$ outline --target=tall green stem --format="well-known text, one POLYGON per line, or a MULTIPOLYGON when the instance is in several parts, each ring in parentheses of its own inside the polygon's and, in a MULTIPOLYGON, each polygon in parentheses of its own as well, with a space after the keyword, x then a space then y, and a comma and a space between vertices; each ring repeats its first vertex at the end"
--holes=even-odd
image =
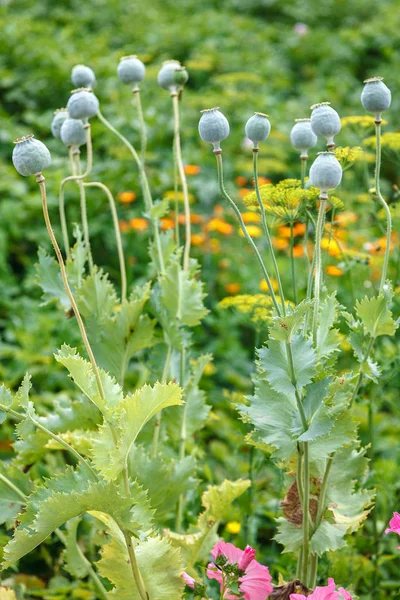
MULTIPOLYGON (((185 458, 186 453, 187 433, 187 416, 188 404, 186 401, 183 408, 180 433, 179 448, 179 457, 181 461, 185 458)), ((182 528, 182 522, 185 504, 185 494, 180 494, 178 502, 175 531, 180 532, 182 528)), ((184 346, 182 345, 180 357, 180 385, 184 390, 185 376, 185 369, 186 355, 184 346)), ((186 389, 185 394, 186 398, 188 397, 189 389, 186 389)))
MULTIPOLYGON (((152 456, 155 457, 158 451, 158 446, 160 434, 162 414, 162 410, 156 415, 155 420, 152 448, 152 456)), ((171 363, 172 353, 172 346, 169 344, 167 348, 167 352, 162 376, 162 383, 166 382, 168 377, 171 363)))
MULTIPOLYGON (((80 178, 77 181, 80 193, 80 198, 81 216, 85 246, 87 251, 88 256, 89 268, 91 272, 93 268, 93 259, 91 249, 89 233, 88 219, 87 214, 86 197, 84 183, 80 178)), ((79 150, 74 152, 74 157, 76 168, 76 172, 78 176, 82 175, 81 161, 80 160, 79 150)))
POLYGON ((276 258, 266 217, 265 207, 262 201, 259 185, 258 170, 258 149, 253 149, 253 164, 254 182, 257 200, 259 205, 264 232, 266 236, 268 245, 270 251, 276 277, 281 300, 282 314, 286 315, 285 298, 281 279, 279 269, 276 258))
POLYGON ((149 600, 149 597, 145 589, 142 577, 141 576, 134 549, 131 536, 128 531, 122 530, 127 548, 133 577, 137 587, 141 600, 149 600))
POLYGON ((383 208, 386 216, 386 244, 384 260, 379 291, 382 295, 386 280, 389 261, 391 240, 392 220, 390 209, 388 205, 381 194, 380 185, 381 152, 381 119, 377 117, 375 121, 376 139, 376 156, 375 179, 375 185, 377 197, 383 208))
POLYGON ((303 489, 303 493, 304 497, 303 506, 302 532, 303 542, 302 546, 303 550, 303 554, 302 581, 307 585, 308 580, 309 558, 310 534, 309 502, 310 496, 310 484, 309 461, 309 446, 308 442, 304 442, 304 466, 303 470, 304 474, 303 489))
POLYGON ((181 147, 180 130, 179 98, 177 93, 171 93, 174 115, 174 149, 179 175, 181 182, 184 203, 185 223, 185 235, 184 256, 183 265, 185 271, 189 268, 191 240, 191 228, 190 209, 189 196, 187 182, 183 163, 181 147))
POLYGON ((305 183, 305 177, 306 173, 307 161, 308 156, 304 156, 302 155, 300 156, 301 164, 301 188, 304 189, 305 183))
POLYGON ((321 239, 322 239, 326 205, 327 200, 325 195, 320 195, 320 204, 316 229, 315 248, 315 276, 314 299, 314 307, 312 329, 314 342, 316 345, 317 339, 317 334, 320 299, 320 292, 322 275, 321 252, 321 239))
POLYGON ((294 222, 290 221, 290 258, 291 266, 292 286, 294 303, 297 304, 297 295, 296 276, 295 272, 294 253, 293 251, 294 247, 294 240, 293 223, 294 222))
POLYGON ((125 302, 127 298, 127 288, 126 267, 121 235, 119 227, 118 215, 114 198, 108 187, 100 182, 90 182, 82 184, 86 187, 97 187, 103 190, 109 200, 110 210, 112 215, 117 248, 119 261, 121 280, 121 296, 122 302, 125 302))
POLYGON ((141 149, 140 156, 143 169, 145 169, 145 160, 147 145, 147 133, 146 126, 143 113, 140 90, 136 89, 137 90, 133 90, 133 96, 134 102, 136 106, 139 120, 140 133, 141 149))
POLYGON ((224 198, 228 201, 235 213, 241 227, 243 233, 246 239, 252 248, 255 254, 265 279, 276 311, 279 316, 281 316, 281 309, 278 304, 266 267, 258 249, 250 235, 243 220, 241 213, 234 200, 230 197, 225 188, 224 184, 222 155, 221 151, 214 152, 216 157, 218 173, 218 179, 220 190, 224 198))

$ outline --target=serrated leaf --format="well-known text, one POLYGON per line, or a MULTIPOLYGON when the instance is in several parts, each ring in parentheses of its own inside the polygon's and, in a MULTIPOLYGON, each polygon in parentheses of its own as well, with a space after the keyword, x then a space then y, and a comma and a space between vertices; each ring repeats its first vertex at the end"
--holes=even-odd
POLYGON ((76 242, 70 250, 70 256, 66 261, 66 267, 69 283, 75 288, 79 288, 83 279, 85 271, 85 265, 87 258, 87 250, 84 243, 82 232, 79 226, 75 225, 73 232, 76 242))
POLYGON ((356 301, 356 311, 363 324, 365 332, 374 338, 383 335, 394 335, 397 326, 388 307, 388 301, 383 295, 379 295, 376 297, 370 298, 366 297, 360 302, 356 301))
POLYGON ((203 291, 204 284, 195 278, 192 272, 184 270, 180 264, 180 252, 170 260, 164 274, 160 278, 160 286, 161 290, 160 301, 167 310, 171 320, 177 319, 182 324, 192 327, 198 325, 208 312, 204 305, 203 301, 206 295, 203 291))
POLYGON ((94 267, 91 274, 85 279, 79 289, 78 298, 78 304, 81 315, 85 318, 91 317, 100 320, 102 316, 111 312, 115 307, 118 301, 114 286, 109 280, 107 274, 100 270, 94 267))
POLYGON ((337 351, 340 343, 340 335, 338 330, 333 327, 339 305, 336 299, 336 291, 335 293, 328 295, 320 306, 319 315, 319 325, 317 329, 317 341, 316 345, 317 353, 317 357, 321 359, 328 356, 337 351))
POLYGON ((293 308, 288 306, 287 310, 288 314, 283 317, 274 317, 272 325, 269 329, 270 337, 275 340, 287 342, 290 341, 294 333, 299 329, 303 322, 305 317, 313 302, 309 300, 303 300, 302 302, 293 308))
POLYGON ((378 363, 374 362, 369 356, 367 361, 362 363, 361 369, 360 369, 364 376, 373 381, 377 383, 379 378, 381 374, 381 370, 378 363))
POLYGON ((78 544, 77 537, 77 532, 81 519, 79 516, 68 521, 66 525, 66 529, 64 535, 64 540, 65 548, 62 555, 64 560, 64 564, 63 568, 71 575, 76 578, 81 579, 88 575, 88 562, 82 552, 78 544))
MULTIPOLYGON (((2 384, 0 387, 0 402, 4 407, 9 408, 11 407, 13 402, 13 398, 11 392, 2 384)), ((3 410, 0 410, 0 424, 3 423, 7 416, 7 412, 3 410)))
MULTIPOLYGON (((320 526, 312 536, 310 542, 310 553, 320 555, 328 551, 334 551, 346 545, 344 538, 346 531, 346 527, 342 525, 334 524, 327 521, 323 521, 320 526)), ((279 522, 277 534, 273 537, 276 541, 284 546, 283 553, 291 552, 295 552, 301 548, 303 541, 303 535, 301 527, 283 518, 276 519, 279 522)))
POLYGON ((97 437, 93 440, 92 455, 94 464, 106 479, 110 481, 117 478, 127 461, 129 453, 139 433, 146 423, 161 410, 170 406, 182 404, 182 390, 176 383, 161 383, 157 382, 153 387, 146 385, 139 389, 131 396, 127 396, 118 406, 119 426, 116 432, 117 437, 116 444, 113 439, 107 426, 102 426, 97 437))
POLYGON ((166 215, 169 211, 169 200, 166 198, 163 199, 159 201, 156 201, 150 211, 150 214, 151 218, 156 219, 160 219, 166 215))
POLYGON ((16 518, 22 507, 25 503, 23 496, 30 493, 32 486, 29 475, 25 473, 13 463, 7 463, 4 461, 0 463, 0 524, 5 524, 11 528, 14 524, 16 518), (21 493, 20 495, 14 488, 20 489, 21 493), (11 485, 7 485, 7 481, 11 483, 11 485))
POLYGON ((40 248, 38 252, 38 256, 39 262, 35 265, 36 275, 36 280, 38 284, 43 290, 42 305, 46 305, 53 301, 61 302, 60 303, 64 310, 69 310, 71 306, 69 299, 64 288, 59 267, 57 261, 47 253, 44 249, 40 248))
MULTIPOLYGON (((258 365, 261 375, 265 377, 272 387, 278 392, 286 395, 295 393, 295 387, 292 382, 287 348, 285 343, 273 340, 270 340, 267 348, 266 345, 258 351, 259 360, 258 365)), ((297 389, 300 390, 311 381, 316 372, 316 355, 311 340, 307 339, 300 335, 294 335, 291 344, 294 370, 297 383, 297 389)))

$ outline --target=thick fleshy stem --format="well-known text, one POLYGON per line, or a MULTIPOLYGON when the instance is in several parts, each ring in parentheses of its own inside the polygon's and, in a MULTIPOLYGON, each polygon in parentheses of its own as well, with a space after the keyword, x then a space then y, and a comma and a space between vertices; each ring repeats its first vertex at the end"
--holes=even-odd
POLYGON ((273 304, 278 316, 281 316, 281 309, 277 301, 271 282, 270 278, 263 260, 258 249, 250 235, 245 224, 240 211, 234 200, 230 197, 225 188, 224 182, 223 171, 222 150, 215 150, 214 153, 216 157, 218 174, 218 181, 221 193, 231 206, 235 213, 241 227, 243 234, 253 250, 255 254, 264 277, 267 283, 268 288, 273 304))
POLYGON ((189 196, 187 182, 183 163, 181 147, 180 130, 179 98, 177 93, 171 93, 174 115, 174 149, 179 175, 181 182, 184 203, 185 225, 185 240, 183 260, 183 264, 184 270, 188 270, 190 258, 191 236, 191 228, 190 209, 189 196))
POLYGON ((127 288, 126 267, 121 235, 119 227, 118 215, 114 198, 111 192, 107 186, 100 182, 89 182, 82 184, 86 187, 97 187, 103 190, 108 199, 113 220, 116 241, 119 260, 121 279, 121 296, 122 302, 125 302, 127 298, 127 288))
POLYGON ((307 161, 308 155, 301 154, 300 158, 301 162, 301 188, 304 189, 305 185, 305 178, 307 165, 307 161))
POLYGON ((133 577, 137 587, 141 600, 149 600, 149 597, 145 589, 142 577, 141 576, 134 549, 131 536, 126 530, 122 530, 127 548, 133 577))
POLYGON ((390 209, 388 205, 381 194, 380 185, 381 152, 381 119, 377 116, 375 121, 376 139, 376 156, 375 181, 376 195, 385 212, 386 218, 386 245, 379 292, 382 295, 384 287, 386 281, 389 261, 391 240, 392 220, 390 209))
MULTIPOLYGON (((91 250, 87 212, 86 197, 84 183, 80 178, 77 181, 80 193, 81 218, 82 222, 83 234, 85 246, 87 251, 89 267, 91 272, 94 264, 91 250)), ((76 174, 81 177, 82 174, 82 170, 80 158, 80 154, 79 149, 76 149, 73 154, 74 159, 76 167, 76 174)))
POLYGON ((137 110, 139 122, 141 147, 140 156, 143 169, 145 169, 145 160, 147 145, 147 133, 146 126, 143 113, 140 90, 139 88, 133 90, 133 100, 137 110))
POLYGON ((253 151, 253 166, 254 182, 257 200, 259 205, 264 232, 266 236, 268 245, 270 251, 276 277, 281 300, 282 314, 286 315, 285 298, 282 283, 278 266, 274 251, 270 233, 266 217, 265 207, 262 201, 259 185, 258 170, 258 149, 254 148, 253 151))
POLYGON ((153 202, 146 173, 139 156, 137 152, 130 142, 115 128, 111 124, 102 114, 99 109, 97 115, 100 120, 112 133, 118 137, 121 141, 130 151, 138 167, 140 175, 143 196, 146 210, 151 220, 153 228, 153 233, 157 251, 159 263, 159 269, 161 273, 164 273, 165 268, 160 236, 158 224, 158 220, 152 217, 153 202))
POLYGON ((321 193, 320 198, 320 204, 316 228, 315 249, 315 275, 314 298, 314 310, 313 315, 312 330, 314 342, 316 345, 317 339, 318 320, 319 312, 322 271, 321 256, 321 242, 323 231, 327 198, 327 194, 321 193))
POLYGON ((79 175, 74 174, 65 178, 61 181, 59 195, 59 202, 60 218, 62 230, 63 242, 66 255, 69 259, 70 253, 69 238, 67 224, 65 214, 65 191, 64 189, 66 184, 70 181, 80 181, 85 179, 90 173, 92 169, 93 159, 93 154, 91 136, 91 130, 90 123, 88 122, 83 126, 86 130, 86 138, 87 158, 86 169, 84 173, 79 175))

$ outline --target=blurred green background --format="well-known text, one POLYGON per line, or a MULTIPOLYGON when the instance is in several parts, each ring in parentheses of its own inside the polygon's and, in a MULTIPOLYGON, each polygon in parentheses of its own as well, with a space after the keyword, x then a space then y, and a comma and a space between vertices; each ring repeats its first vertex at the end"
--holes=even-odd
MULTIPOLYGON (((194 211, 205 223, 212 215, 237 228, 229 210, 220 209, 213 153, 197 136, 198 111, 218 104, 231 123, 231 135, 223 145, 228 187, 237 193, 251 187, 251 157, 244 144, 244 124, 254 111, 269 113, 273 132, 260 153, 260 175, 273 181, 300 176, 298 155, 289 145, 288 135, 295 118, 309 116, 311 104, 329 100, 342 117, 364 115, 360 100, 363 79, 380 74, 394 94, 386 129, 396 133, 400 126, 400 36, 399 0, 223 0, 80 1, 0 0, 0 198, 0 330, 0 379, 15 388, 26 370, 33 372, 35 392, 45 395, 60 389, 65 378, 52 361, 52 354, 63 341, 75 344, 78 336, 56 306, 39 307, 41 292, 35 282, 34 266, 39 245, 50 249, 41 214, 41 204, 34 181, 18 177, 11 163, 12 139, 31 132, 49 146, 54 162, 46 174, 52 216, 57 223, 57 197, 60 180, 67 174, 67 152, 60 141, 51 138, 50 125, 54 110, 66 105, 71 88, 70 71, 79 62, 94 68, 97 80, 96 92, 104 115, 136 145, 139 139, 138 125, 129 87, 121 84, 115 73, 121 55, 138 54, 148 69, 141 90, 149 137, 148 170, 155 198, 161 198, 173 188, 172 139, 172 112, 169 94, 157 87, 156 78, 162 61, 173 58, 187 65, 190 76, 181 104, 184 163, 200 168, 188 178, 194 211)), ((193 231, 208 238, 192 250, 202 264, 211 314, 196 334, 198 348, 215 353, 214 367, 204 382, 214 416, 198 440, 206 455, 205 479, 211 481, 248 474, 249 451, 243 440, 247 426, 237 421, 234 402, 250 391, 254 345, 264 340, 266 331, 240 312, 220 311, 216 304, 227 294, 259 292, 260 275, 241 237, 216 231, 212 234, 199 225, 193 231)), ((372 185, 373 165, 367 160, 347 171, 338 195, 345 203, 345 210, 357 214, 358 222, 346 231, 345 241, 357 254, 344 267, 334 255, 326 258, 346 274, 328 279, 328 287, 339 290, 339 300, 347 306, 375 285, 375 253, 371 261, 363 262, 365 244, 374 244, 383 235, 367 190, 372 185)), ((398 437, 400 432, 399 373, 395 342, 384 340, 377 351, 384 370, 379 392, 375 389, 378 435, 376 469, 370 479, 379 492, 379 531, 383 530, 392 510, 399 508, 398 437)), ((363 599, 397 597, 399 559, 395 557, 395 541, 380 536, 379 565, 370 562, 372 526, 369 522, 345 550, 324 559, 321 574, 355 586, 363 599)), ((279 547, 271 540, 283 482, 278 472, 258 456, 249 457, 256 473, 255 494, 250 500, 253 520, 243 527, 250 527, 273 574, 288 575, 289 558, 279 558, 279 547)), ((118 206, 121 221, 126 223, 142 214, 139 179, 129 155, 99 122, 93 119, 94 177, 106 183, 116 195, 133 190, 138 201, 118 206)), ((117 276, 118 266, 108 209, 94 196, 89 196, 90 227, 96 262, 117 276)), ((398 228, 399 137, 384 148, 383 191, 389 199, 398 228)), ((129 226, 123 237, 130 264, 129 281, 138 281, 146 275, 146 233, 129 226)), ((337 144, 355 146, 374 131, 343 128, 337 144)), ((367 406, 362 398, 358 409, 363 441, 369 443, 367 406)), ((70 192, 70 220, 80 220, 76 192, 70 192)), ((239 544, 245 539, 229 524, 221 534, 239 544)), ((392 253, 391 276, 399 286, 398 254, 392 253)), ((283 243, 279 259, 289 281, 288 253, 283 243)), ((5 428, 1 450, 8 457, 11 431, 5 428)), ((343 368, 351 369, 353 358, 348 350, 343 359, 343 368)), ((297 262, 301 288, 305 286, 303 262, 297 262)), ((242 520, 239 507, 229 522, 242 520)), ((32 558, 26 572, 38 570, 32 558)))

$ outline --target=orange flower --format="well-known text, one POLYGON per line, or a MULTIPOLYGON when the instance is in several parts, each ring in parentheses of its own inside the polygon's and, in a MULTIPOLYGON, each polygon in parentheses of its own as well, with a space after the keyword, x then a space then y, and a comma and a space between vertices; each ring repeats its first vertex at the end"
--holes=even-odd
POLYGON ((219 217, 223 216, 225 211, 223 206, 219 204, 216 204, 213 210, 213 214, 219 217))
POLYGON ((223 235, 230 235, 233 231, 233 226, 230 224, 219 218, 214 218, 209 221, 209 222, 206 227, 208 231, 217 231, 217 232, 222 234, 223 235))
POLYGON ((345 227, 350 224, 354 224, 358 219, 358 217, 356 213, 349 211, 345 211, 336 215, 335 216, 335 223, 341 226, 345 227))
MULTIPOLYGON (((261 291, 266 292, 267 292, 268 294, 269 290, 267 283, 265 279, 261 280, 263 281, 260 281, 259 287, 261 291)), ((275 292, 278 291, 278 284, 276 279, 272 278, 270 278, 272 288, 275 292)))
POLYGON ((240 197, 242 198, 246 196, 250 193, 252 192, 252 190, 248 188, 240 188, 238 191, 240 197))
POLYGON ((272 180, 268 178, 263 177, 259 177, 258 180, 259 186, 264 185, 271 183, 272 183, 272 180))
POLYGON ((244 187, 248 181, 246 177, 242 176, 238 176, 237 178, 236 176, 235 183, 240 187, 244 187))
POLYGON ((184 166, 184 170, 185 174, 190 176, 199 174, 201 170, 200 166, 196 165, 190 165, 190 164, 184 166))
POLYGON ((119 228, 122 233, 126 233, 129 229, 129 224, 128 222, 124 220, 120 220, 119 223, 119 228))
POLYGON ((172 229, 175 227, 175 222, 173 219, 169 218, 164 218, 160 220, 160 226, 161 230, 165 230, 172 229))
POLYGON ((224 285, 225 289, 228 293, 233 295, 238 293, 240 290, 240 284, 238 283, 229 283, 224 285))
MULTIPOLYGON (((247 228, 247 230, 251 237, 261 237, 262 233, 262 229, 259 227, 255 225, 248 225, 247 228)), ((244 234, 241 228, 238 231, 242 238, 243 236, 244 238, 244 234)))
POLYGON ((135 201, 136 200, 136 196, 135 192, 131 191, 123 191, 125 192, 121 192, 117 195, 117 199, 122 203, 125 204, 129 204, 135 201))
MULTIPOLYGON (((198 214, 192 213, 191 212, 190 219, 191 224, 199 224, 203 222, 204 220, 203 216, 198 214)), ((184 214, 179 214, 178 217, 178 222, 180 225, 184 225, 186 223, 186 219, 184 214)))
POLYGON ((300 244, 298 244, 293 247, 293 256, 297 258, 300 257, 304 256, 304 249, 302 245, 300 244))
POLYGON ((191 237, 191 242, 193 246, 199 246, 203 245, 206 239, 206 236, 203 234, 193 234, 191 237))
POLYGON ((325 270, 328 275, 335 276, 337 277, 343 275, 344 272, 345 271, 334 265, 329 265, 331 266, 327 266, 325 270))
POLYGON ((139 231, 143 231, 147 230, 148 226, 148 222, 146 219, 142 218, 134 218, 129 221, 129 225, 131 229, 134 229, 139 231))
POLYGON ((283 238, 290 238, 291 236, 291 231, 289 226, 279 226, 278 229, 279 235, 283 238))
POLYGON ((225 259, 221 259, 218 264, 219 268, 224 270, 229 268, 230 264, 230 263, 229 259, 223 258, 225 259))
POLYGON ((287 239, 277 238, 276 237, 272 239, 273 247, 279 250, 284 250, 288 248, 289 247, 289 243, 287 239))
POLYGON ((246 212, 242 213, 242 217, 245 223, 260 223, 261 219, 259 214, 258 213, 249 211, 250 212, 246 212))
POLYGON ((294 234, 296 236, 301 236, 305 234, 306 230, 306 225, 303 223, 296 223, 293 228, 294 234))

